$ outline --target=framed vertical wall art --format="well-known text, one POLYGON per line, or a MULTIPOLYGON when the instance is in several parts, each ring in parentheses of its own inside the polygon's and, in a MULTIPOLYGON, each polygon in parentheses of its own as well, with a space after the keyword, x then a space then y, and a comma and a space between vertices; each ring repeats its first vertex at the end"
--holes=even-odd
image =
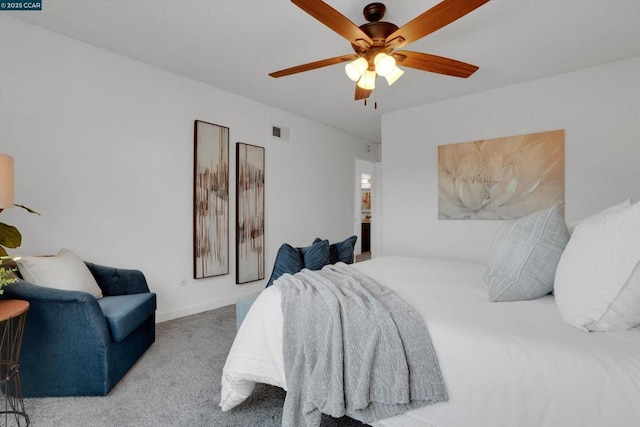
POLYGON ((229 274, 229 128, 197 120, 194 123, 194 275, 195 279, 229 274))
POLYGON ((236 283, 240 284, 263 279, 264 275, 264 218, 265 148, 238 142, 236 146, 236 172, 237 176, 236 187, 236 214, 237 218, 236 225, 236 283))

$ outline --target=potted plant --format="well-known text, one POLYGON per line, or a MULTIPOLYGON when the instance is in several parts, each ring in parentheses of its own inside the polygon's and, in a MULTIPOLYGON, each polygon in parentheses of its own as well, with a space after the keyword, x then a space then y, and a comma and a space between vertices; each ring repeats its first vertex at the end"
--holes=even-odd
MULTIPOLYGON (((18 279, 15 274, 16 268, 15 264, 12 259, 7 253, 5 248, 16 248, 20 246, 22 238, 21 234, 16 227, 0 222, 0 296, 3 292, 3 287, 9 284, 16 282, 18 279)), ((17 204, 13 205, 24 209, 31 213, 39 215, 39 213, 25 206, 17 204)))

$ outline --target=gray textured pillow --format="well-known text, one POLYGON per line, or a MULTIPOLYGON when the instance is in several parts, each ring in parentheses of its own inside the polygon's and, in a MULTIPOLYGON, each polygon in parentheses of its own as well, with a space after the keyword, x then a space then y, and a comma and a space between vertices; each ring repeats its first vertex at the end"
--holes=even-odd
POLYGON ((491 247, 490 257, 485 272, 485 281, 488 285, 490 299, 495 302, 537 299, 547 294, 553 290, 555 273, 562 253, 569 239, 569 235, 560 205, 556 205, 550 208, 536 212, 520 219, 511 224, 505 224, 498 230, 491 247))

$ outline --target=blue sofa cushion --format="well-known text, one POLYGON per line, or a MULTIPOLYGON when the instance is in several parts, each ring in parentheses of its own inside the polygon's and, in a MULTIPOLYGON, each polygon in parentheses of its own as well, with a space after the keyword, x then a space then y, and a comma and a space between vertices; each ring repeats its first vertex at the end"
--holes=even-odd
MULTIPOLYGON (((341 242, 334 243, 329 245, 330 257, 330 264, 334 264, 338 262, 342 262, 348 264, 352 264, 354 260, 354 250, 355 244, 357 240, 357 236, 354 235, 341 242)), ((319 238, 314 239, 314 244, 323 240, 319 238)))
POLYGON ((112 337, 115 342, 120 342, 145 321, 149 316, 153 315, 156 309, 156 297, 155 293, 139 293, 141 294, 122 295, 105 297, 98 299, 98 303, 109 325, 112 337))

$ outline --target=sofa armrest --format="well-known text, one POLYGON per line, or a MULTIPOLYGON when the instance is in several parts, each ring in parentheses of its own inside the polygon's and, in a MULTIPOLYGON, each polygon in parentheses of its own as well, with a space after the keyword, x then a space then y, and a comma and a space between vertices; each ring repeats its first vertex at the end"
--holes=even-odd
POLYGON ((78 329, 74 325, 86 325, 86 341, 92 341, 104 346, 108 345, 111 340, 108 324, 102 311, 95 297, 85 292, 56 289, 37 285, 21 280, 17 282, 4 287, 2 299, 18 299, 27 301, 30 305, 27 318, 31 328, 37 329, 38 339, 43 341, 48 340, 60 341, 61 337, 56 335, 62 331, 78 329))
POLYGON ((139 270, 125 269, 103 266, 88 262, 85 262, 102 291, 104 296, 129 295, 129 294, 150 293, 144 274, 139 270))

